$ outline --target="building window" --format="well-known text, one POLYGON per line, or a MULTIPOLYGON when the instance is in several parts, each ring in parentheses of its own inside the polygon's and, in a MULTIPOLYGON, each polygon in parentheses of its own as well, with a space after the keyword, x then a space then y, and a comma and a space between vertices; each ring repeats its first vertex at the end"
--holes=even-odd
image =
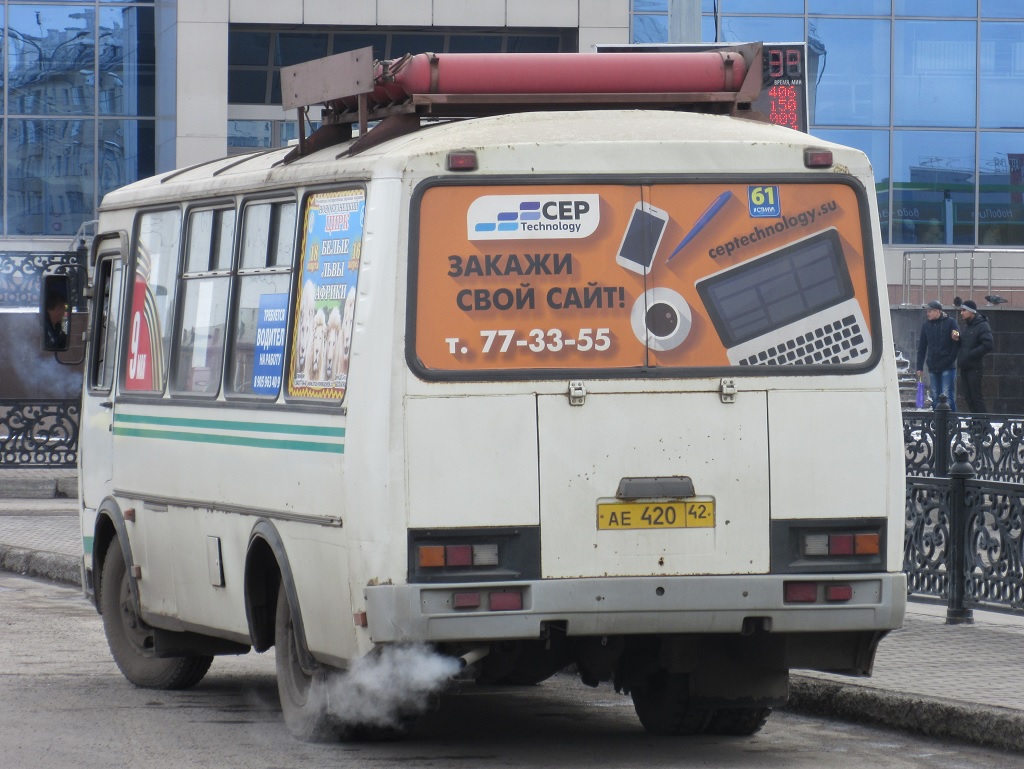
POLYGON ((153 173, 155 112, 155 68, 154 13, 152 2, 113 5, 95 0, 72 3, 19 3, 7 1, 2 4, 7 78, 3 85, 2 118, 4 187, 2 229, 3 236, 73 236, 83 222, 92 219, 101 196, 109 190, 153 173))
MULTIPOLYGON (((757 0, 702 0, 702 40, 732 42, 804 40, 818 49, 820 74, 811 95, 811 134, 864 149, 873 163, 883 243, 952 246, 1024 246, 1024 146, 1015 136, 1024 125, 1020 104, 1024 96, 1024 5, 1018 0, 789 0, 767 4, 757 0)), ((633 0, 634 42, 639 16, 656 12, 654 0, 633 0)))
POLYGON ((669 0, 632 0, 631 42, 651 44, 664 43, 669 42, 668 19, 668 10, 669 0))
POLYGON ((428 28, 419 30, 378 28, 371 32, 305 27, 300 30, 232 25, 229 32, 228 51, 229 68, 228 99, 230 105, 281 105, 280 68, 332 54, 372 46, 374 59, 393 59, 409 53, 530 52, 576 51, 578 46, 578 29, 539 29, 467 30, 451 31, 439 28, 428 28))

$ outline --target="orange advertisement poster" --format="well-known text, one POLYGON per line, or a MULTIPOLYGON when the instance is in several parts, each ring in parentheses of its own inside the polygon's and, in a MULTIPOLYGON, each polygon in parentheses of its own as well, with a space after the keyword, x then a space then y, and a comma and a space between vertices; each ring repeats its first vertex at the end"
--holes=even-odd
POLYGON ((657 367, 713 368, 761 365, 853 366, 872 359, 871 317, 861 208, 855 188, 843 183, 675 183, 647 185, 570 185, 435 186, 422 195, 414 270, 416 308, 414 338, 417 364, 425 373, 511 370, 634 369, 657 367))

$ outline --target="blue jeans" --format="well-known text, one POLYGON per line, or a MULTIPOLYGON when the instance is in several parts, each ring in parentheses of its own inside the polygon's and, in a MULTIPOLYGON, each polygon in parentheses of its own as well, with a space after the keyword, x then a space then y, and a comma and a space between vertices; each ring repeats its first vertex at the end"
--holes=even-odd
POLYGON ((945 394, 951 413, 956 411, 955 381, 956 377, 956 368, 938 372, 933 372, 929 371, 930 383, 930 390, 933 410, 938 406, 940 394, 945 394))

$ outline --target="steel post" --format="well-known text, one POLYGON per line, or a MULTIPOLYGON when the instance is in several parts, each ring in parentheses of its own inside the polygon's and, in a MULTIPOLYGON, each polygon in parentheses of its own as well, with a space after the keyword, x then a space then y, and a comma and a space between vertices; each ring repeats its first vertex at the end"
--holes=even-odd
POLYGON ((955 463, 949 468, 950 486, 948 559, 946 564, 948 585, 947 625, 970 624, 974 622, 972 609, 964 607, 964 602, 968 573, 966 551, 968 536, 968 516, 965 487, 966 481, 975 475, 974 469, 968 461, 968 451, 959 443, 954 450, 955 463))

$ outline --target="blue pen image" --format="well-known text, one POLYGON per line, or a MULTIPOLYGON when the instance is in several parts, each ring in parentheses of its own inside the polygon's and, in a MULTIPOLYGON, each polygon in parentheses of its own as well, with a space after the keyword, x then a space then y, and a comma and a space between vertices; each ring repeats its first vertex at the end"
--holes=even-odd
POLYGON ((711 220, 733 196, 732 192, 727 190, 719 195, 696 221, 692 228, 670 255, 667 261, 669 261, 687 245, 711 220))

